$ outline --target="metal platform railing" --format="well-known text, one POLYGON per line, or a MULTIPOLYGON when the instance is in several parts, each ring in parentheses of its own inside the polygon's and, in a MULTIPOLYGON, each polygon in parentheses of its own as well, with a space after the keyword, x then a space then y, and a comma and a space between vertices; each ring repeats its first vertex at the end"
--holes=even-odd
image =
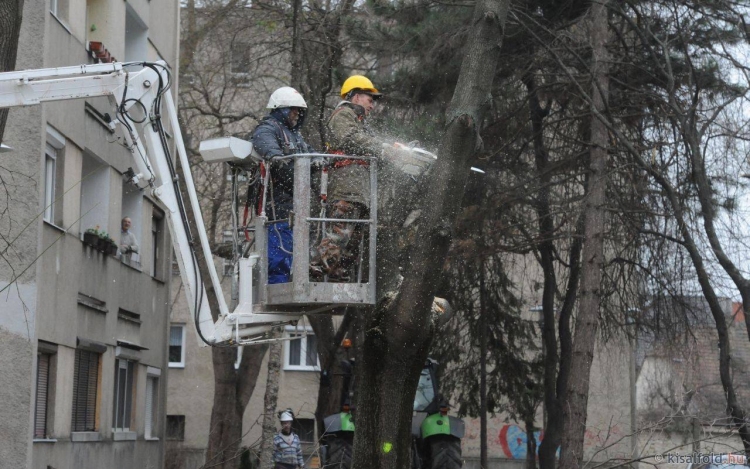
POLYGON ((288 220, 293 233, 291 282, 268 285, 268 250, 267 227, 282 220, 269 220, 265 212, 270 176, 270 167, 266 172, 262 201, 263 212, 255 218, 255 250, 262 256, 258 266, 258 289, 257 302, 272 309, 282 309, 310 307, 327 305, 340 306, 374 304, 376 288, 377 192, 377 159, 372 157, 323 154, 319 153, 307 153, 272 158, 270 164, 290 159, 294 160, 294 206, 288 220), (327 162, 338 159, 368 160, 370 191, 369 218, 352 220, 321 216, 312 216, 311 208, 318 204, 313 186, 312 160, 324 157, 327 162), (327 223, 367 224, 367 232, 361 235, 368 241, 366 250, 361 249, 357 274, 352 282, 341 282, 310 280, 311 227, 317 223, 324 234, 327 223), (367 268, 366 279, 361 269, 364 264, 367 268), (363 257, 363 250, 367 255, 366 264, 363 257))

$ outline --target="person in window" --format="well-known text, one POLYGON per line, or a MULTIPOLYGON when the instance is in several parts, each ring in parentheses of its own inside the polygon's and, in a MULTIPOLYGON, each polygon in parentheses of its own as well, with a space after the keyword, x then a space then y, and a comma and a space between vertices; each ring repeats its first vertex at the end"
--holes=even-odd
POLYGON ((137 254, 139 252, 139 248, 137 240, 134 234, 129 231, 132 225, 132 222, 130 218, 126 216, 121 221, 121 236, 119 249, 121 254, 121 260, 126 263, 130 264, 133 253, 137 254))
POLYGON ((292 423, 294 419, 293 413, 290 408, 279 413, 279 418, 282 428, 274 437, 274 451, 273 455, 274 469, 304 469, 304 459, 302 453, 300 439, 292 430, 292 423))
MULTIPOLYGON (((303 127, 307 105, 301 94, 292 87, 281 87, 271 94, 267 107, 271 111, 253 131, 250 139, 256 152, 267 161, 274 157, 313 152, 311 148, 306 144, 299 130, 303 127)), ((294 167, 293 159, 274 161, 270 166, 269 206, 265 207, 270 221, 276 221, 268 226, 268 284, 289 283, 291 275, 293 241, 292 230, 289 225, 289 215, 293 207, 294 167)))

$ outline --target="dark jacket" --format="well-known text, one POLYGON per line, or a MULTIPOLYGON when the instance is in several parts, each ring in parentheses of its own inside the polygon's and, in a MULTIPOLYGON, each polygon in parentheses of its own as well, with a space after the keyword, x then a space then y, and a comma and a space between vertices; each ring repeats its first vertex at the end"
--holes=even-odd
MULTIPOLYGON (((288 120, 288 114, 289 108, 274 109, 254 130, 250 139, 255 150, 264 158, 269 160, 273 157, 290 155, 300 153, 308 153, 313 151, 305 142, 299 131, 304 122, 304 114, 301 114, 296 126, 290 128, 288 120)), ((270 166, 270 177, 272 186, 273 204, 266 207, 266 211, 270 219, 286 219, 293 206, 294 168, 294 159, 273 162, 270 166)), ((272 189, 268 187, 269 201, 272 189)))

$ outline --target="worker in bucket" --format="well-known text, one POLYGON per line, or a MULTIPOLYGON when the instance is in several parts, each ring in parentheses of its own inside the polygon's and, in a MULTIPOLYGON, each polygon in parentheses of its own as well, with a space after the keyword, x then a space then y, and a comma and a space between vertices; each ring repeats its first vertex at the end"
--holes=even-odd
MULTIPOLYGON (((330 116, 326 129, 326 150, 329 154, 360 156, 379 156, 383 151, 383 142, 372 134, 366 124, 366 119, 382 95, 367 77, 360 75, 354 75, 345 80, 340 91, 341 101, 330 116)), ((370 200, 370 182, 369 163, 368 159, 345 158, 332 158, 328 170, 328 183, 327 194, 329 218, 346 219, 362 219, 368 217, 370 200)), ((350 281, 352 269, 360 253, 360 244, 363 234, 361 224, 339 222, 327 224, 323 239, 314 250, 311 263, 312 278, 325 276, 332 281, 350 281)))
MULTIPOLYGON (((286 283, 290 281, 291 273, 293 242, 292 230, 289 224, 290 213, 293 208, 294 164, 293 158, 265 164, 270 171, 268 206, 265 208, 271 222, 268 227, 268 284, 286 283)), ((271 94, 267 107, 271 111, 252 132, 251 141, 256 152, 268 161, 274 157, 312 152, 311 148, 306 144, 300 132, 304 123, 307 106, 305 100, 298 91, 290 87, 281 87, 271 94)))
POLYGON ((274 445, 274 451, 273 455, 274 469, 300 469, 304 468, 304 459, 302 453, 300 439, 292 430, 292 423, 294 419, 293 412, 289 409, 279 412, 279 418, 282 428, 274 437, 273 441, 274 445))

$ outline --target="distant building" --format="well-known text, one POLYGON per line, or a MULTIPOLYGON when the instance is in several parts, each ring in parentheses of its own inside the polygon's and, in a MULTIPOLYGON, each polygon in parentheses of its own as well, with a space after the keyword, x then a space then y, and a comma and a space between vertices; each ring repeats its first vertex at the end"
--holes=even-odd
MULTIPOLYGON (((3 429, 0 449, 1 467, 57 469, 163 467, 164 445, 171 244, 163 207, 148 194, 124 183, 123 174, 132 164, 132 156, 109 130, 105 116, 113 112, 106 97, 11 109, 3 142, 14 150, 2 153, 0 173, 5 191, 0 197, 0 252, 0 288, 4 288, 0 302, 0 414, 3 429), (128 266, 100 240, 105 232, 118 244, 120 240, 120 220, 128 215, 140 248, 128 266)), ((16 69, 34 69, 112 61, 165 60, 177 75, 179 1, 117 0, 25 0, 16 69)))
MULTIPOLYGON (((268 12, 262 9, 238 8, 222 19, 222 27, 211 29, 196 45, 197 49, 182 72, 180 98, 183 108, 181 116, 186 123, 188 145, 198 148, 196 139, 231 134, 244 139, 266 113, 266 104, 272 91, 279 87, 290 85, 284 79, 289 73, 289 54, 277 42, 285 30, 268 21, 268 12), (199 111, 207 106, 229 117, 217 125, 216 115, 199 111), (268 27, 250 27, 264 24, 268 27)), ((214 378, 210 348, 200 345, 189 310, 179 275, 172 278, 172 299, 174 306, 171 316, 169 347, 168 398, 165 433, 168 458, 165 469, 194 469, 203 466, 209 436, 214 394, 214 378)), ((309 329, 306 338, 285 342, 278 405, 283 408, 290 407, 295 411, 297 430, 302 440, 303 450, 310 457, 316 448, 314 416, 320 372, 314 336, 309 329)), ((258 444, 261 432, 263 400, 266 385, 267 369, 264 363, 253 395, 244 415, 242 446, 249 447, 258 444)), ((231 197, 227 189, 223 206, 218 211, 219 224, 214 242, 218 244, 231 239, 231 232, 223 232, 221 223, 229 223, 228 216, 231 197)), ((230 295, 233 265, 218 259, 217 270, 222 275, 222 286, 225 294, 230 295)), ((196 28, 200 29, 212 11, 205 12, 199 7, 194 10, 196 28)), ((183 40, 188 39, 190 21, 187 9, 182 9, 183 40)), ((304 132, 306 136, 314 131, 308 120, 304 132)), ((212 216, 204 209, 204 219, 212 216)), ((296 334, 295 330, 286 330, 285 334, 296 334)), ((221 181, 220 176, 215 180, 218 186, 221 181)), ((314 467, 310 459, 307 467, 314 467)), ((197 180, 199 186, 206 181, 197 180)))
MULTIPOLYGON (((203 467, 209 434, 214 392, 214 378, 210 347, 201 346, 193 325, 184 295, 180 290, 180 278, 175 276, 172 289, 175 302, 171 318, 169 347, 170 351, 166 436, 169 459, 165 469, 195 469, 203 467)), ((283 408, 291 407, 295 413, 295 431, 300 437, 308 468, 317 467, 315 412, 320 375, 315 336, 311 329, 300 323, 297 330, 288 326, 283 334, 287 337, 302 333, 302 327, 306 329, 306 337, 283 342, 282 369, 279 381, 278 407, 283 408)), ((258 451, 263 415, 263 402, 267 376, 267 353, 253 395, 246 409, 243 421, 243 434, 242 447, 253 447, 258 451)), ((231 288, 228 276, 223 278, 222 287, 227 293, 231 288)))

